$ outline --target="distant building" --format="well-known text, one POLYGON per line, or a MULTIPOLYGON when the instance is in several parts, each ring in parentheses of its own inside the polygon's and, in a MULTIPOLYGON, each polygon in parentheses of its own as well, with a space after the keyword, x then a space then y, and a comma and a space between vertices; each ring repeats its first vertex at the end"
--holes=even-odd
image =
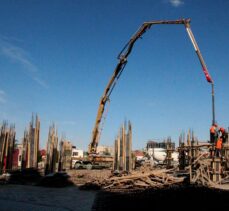
POLYGON ((38 165, 38 169, 44 169, 45 167, 46 162, 47 154, 45 149, 41 149, 40 151, 39 149, 39 156, 38 165))
POLYGON ((108 155, 113 156, 114 154, 114 147, 110 146, 106 146, 100 145, 101 146, 97 146, 97 153, 101 155, 108 155))
POLYGON ((76 146, 72 146, 72 159, 74 159, 83 158, 83 150, 76 148, 76 146))
POLYGON ((40 155, 43 160, 43 157, 46 157, 46 150, 45 149, 41 149, 40 151, 40 155))
POLYGON ((144 155, 143 151, 138 150, 134 150, 136 151, 133 151, 134 156, 135 156, 137 161, 140 160, 142 160, 144 156, 144 155))
POLYGON ((14 150, 13 155, 13 164, 12 168, 15 169, 19 169, 21 168, 22 160, 22 154, 23 148, 22 144, 17 144, 17 145, 14 150))
MULTIPOLYGON (((147 143, 146 149, 149 150, 147 149, 154 148, 161 148, 166 149, 166 141, 160 142, 152 140, 149 140, 147 143)), ((175 143, 174 142, 170 143, 172 144, 172 148, 176 149, 175 148, 175 143)))

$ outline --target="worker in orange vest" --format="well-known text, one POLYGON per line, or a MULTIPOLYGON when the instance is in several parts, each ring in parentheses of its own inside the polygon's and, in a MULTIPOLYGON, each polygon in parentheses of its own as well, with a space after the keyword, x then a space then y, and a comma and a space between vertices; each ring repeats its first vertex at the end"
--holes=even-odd
POLYGON ((215 155, 217 157, 221 157, 222 143, 222 138, 221 137, 219 138, 218 139, 216 143, 215 150, 216 148, 215 155))
POLYGON ((216 143, 216 141, 218 137, 218 125, 217 124, 213 124, 210 129, 210 143, 213 143, 211 144, 216 143))
POLYGON ((225 143, 227 138, 226 130, 222 127, 221 126, 219 130, 220 134, 220 135, 222 139, 223 143, 225 143))

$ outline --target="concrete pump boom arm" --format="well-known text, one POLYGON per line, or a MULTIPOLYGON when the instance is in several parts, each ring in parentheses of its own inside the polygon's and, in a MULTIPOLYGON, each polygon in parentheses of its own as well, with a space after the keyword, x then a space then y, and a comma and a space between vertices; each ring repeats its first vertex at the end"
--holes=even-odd
POLYGON ((194 37, 190 28, 190 19, 181 19, 177 20, 166 20, 154 21, 144 22, 134 35, 133 35, 129 41, 124 47, 118 56, 119 61, 114 71, 112 76, 109 81, 101 98, 100 101, 98 110, 94 127, 92 134, 92 138, 88 150, 89 154, 95 154, 99 140, 99 135, 100 131, 99 130, 100 124, 102 119, 106 104, 109 100, 109 97, 113 90, 116 84, 116 83, 120 76, 127 63, 127 59, 132 50, 133 47, 135 43, 152 25, 161 24, 184 24, 197 54, 203 69, 205 75, 208 82, 213 83, 209 74, 206 66, 199 49, 194 37))

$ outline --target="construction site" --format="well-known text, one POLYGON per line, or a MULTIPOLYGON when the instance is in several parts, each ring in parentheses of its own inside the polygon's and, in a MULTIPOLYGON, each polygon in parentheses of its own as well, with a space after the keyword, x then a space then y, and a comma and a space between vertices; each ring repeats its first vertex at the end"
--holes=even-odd
MULTIPOLYGON (((142 209, 159 210, 166 209, 183 210, 187 209, 198 210, 229 209, 229 125, 222 125, 217 120, 215 92, 215 80, 209 70, 196 40, 198 40, 192 31, 190 17, 171 20, 152 20, 143 22, 130 38, 126 36, 124 40, 128 40, 118 55, 118 61, 109 79, 104 88, 99 102, 95 102, 91 106, 97 108, 97 112, 88 143, 86 143, 88 150, 81 150, 75 142, 63 135, 59 136, 60 126, 54 122, 47 128, 48 132, 45 138, 45 147, 41 147, 41 136, 42 130, 46 125, 39 115, 32 113, 31 119, 25 128, 23 137, 17 140, 17 125, 8 123, 11 119, 0 119, 0 165, 0 202, 5 205, 0 210, 81 210, 135 210, 142 209), (129 58, 137 43, 150 31, 156 31, 158 25, 176 27, 174 30, 184 30, 193 48, 193 56, 200 66, 195 68, 202 74, 202 83, 208 84, 209 92, 205 94, 211 99, 209 106, 211 123, 209 121, 208 137, 204 140, 198 138, 198 134, 192 129, 187 128, 183 130, 177 129, 180 135, 178 140, 171 138, 170 134, 162 134, 165 138, 158 140, 149 137, 142 145, 141 149, 134 149, 135 142, 134 132, 138 130, 130 116, 128 121, 120 120, 120 128, 113 128, 115 136, 113 140, 109 140, 109 147, 101 144, 106 117, 110 115, 108 109, 112 97, 112 93, 119 84, 128 62, 132 63, 129 58)), ((23 61, 25 65, 29 65, 23 61)))

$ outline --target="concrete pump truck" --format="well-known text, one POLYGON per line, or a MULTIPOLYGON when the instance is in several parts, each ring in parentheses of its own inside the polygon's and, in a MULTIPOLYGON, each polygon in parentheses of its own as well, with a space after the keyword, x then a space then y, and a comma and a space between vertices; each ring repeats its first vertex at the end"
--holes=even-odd
POLYGON ((188 35, 190 39, 200 62, 202 69, 207 81, 212 85, 212 92, 211 90, 212 98, 212 124, 215 124, 215 118, 214 95, 214 83, 209 73, 206 65, 200 51, 194 36, 191 30, 190 25, 191 19, 179 19, 177 20, 166 20, 152 21, 144 22, 137 31, 130 39, 121 51, 118 56, 118 63, 114 70, 114 71, 108 83, 100 100, 96 118, 94 126, 92 133, 92 138, 90 143, 88 147, 88 157, 82 160, 78 160, 75 164, 75 168, 85 168, 90 169, 94 167, 98 167, 105 166, 106 163, 112 163, 112 157, 106 156, 102 156, 97 154, 97 148, 99 141, 101 133, 101 128, 100 128, 104 113, 106 105, 110 100, 110 96, 114 88, 126 65, 128 61, 127 59, 131 52, 137 40, 154 25, 164 24, 180 25, 184 25, 188 35))

